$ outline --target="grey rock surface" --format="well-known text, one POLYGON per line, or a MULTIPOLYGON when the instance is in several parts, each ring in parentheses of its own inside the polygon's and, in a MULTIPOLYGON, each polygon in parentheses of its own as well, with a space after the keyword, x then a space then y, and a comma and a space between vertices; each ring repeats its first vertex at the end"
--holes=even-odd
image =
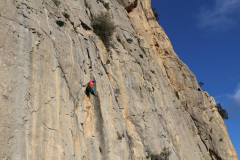
POLYGON ((129 13, 124 9, 136 1, 132 0, 104 0, 109 4, 110 10, 106 9, 102 3, 95 0, 60 0, 58 5, 56 0, 39 0, 35 1, 27 0, 1 0, 0 5, 0 108, 0 159, 27 160, 39 159, 100 160, 146 160, 150 154, 159 155, 165 146, 171 150, 170 160, 237 160, 238 158, 230 140, 223 119, 218 113, 214 99, 200 88, 194 75, 189 69, 178 57, 164 31, 155 19, 151 7, 151 0, 137 1, 137 5, 129 13), (93 31, 91 25, 91 17, 102 12, 109 12, 117 28, 109 51, 107 51, 102 41, 93 31), (89 99, 85 94, 85 90, 90 78, 96 80, 95 88, 98 96, 93 96, 89 99), (56 24, 57 20, 65 21, 63 27, 56 24), (64 12, 70 15, 69 19, 63 16, 64 12), (126 40, 131 38, 132 42, 126 40))

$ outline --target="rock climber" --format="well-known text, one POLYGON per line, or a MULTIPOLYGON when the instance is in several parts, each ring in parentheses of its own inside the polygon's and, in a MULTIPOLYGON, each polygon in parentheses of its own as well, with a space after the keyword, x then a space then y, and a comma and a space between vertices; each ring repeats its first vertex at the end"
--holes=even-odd
POLYGON ((91 79, 89 83, 88 84, 87 91, 87 95, 90 99, 91 94, 96 95, 95 90, 94 91, 93 86, 95 82, 94 80, 92 81, 91 79))

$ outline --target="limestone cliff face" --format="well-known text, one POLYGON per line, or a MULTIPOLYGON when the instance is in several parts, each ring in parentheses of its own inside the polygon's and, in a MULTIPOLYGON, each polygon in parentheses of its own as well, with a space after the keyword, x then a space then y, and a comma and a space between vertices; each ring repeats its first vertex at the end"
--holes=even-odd
POLYGON ((170 160, 238 160, 237 155, 231 143, 224 123, 216 108, 214 99, 205 92, 201 90, 194 75, 184 63, 176 55, 168 38, 161 27, 154 18, 151 8, 150 0, 108 0, 110 9, 106 10, 102 3, 95 0, 61 0, 57 7, 52 0, 13 0, 1 0, 0 5, 0 92, 1 99, 0 116, 0 159, 16 159, 31 160, 35 159, 104 160, 146 160, 149 153, 158 154, 167 146, 171 152, 170 160), (90 23, 91 16, 103 12, 109 12, 117 27, 110 51, 106 50, 100 38, 93 33, 90 23), (91 78, 96 79, 97 96, 89 99, 85 94, 86 85, 91 78), (66 21, 62 28, 56 24, 56 20, 66 21), (63 16, 63 12, 69 13, 69 20, 63 16), (131 43, 127 43, 127 39, 133 39, 131 43), (117 39, 121 38, 121 44, 117 39))

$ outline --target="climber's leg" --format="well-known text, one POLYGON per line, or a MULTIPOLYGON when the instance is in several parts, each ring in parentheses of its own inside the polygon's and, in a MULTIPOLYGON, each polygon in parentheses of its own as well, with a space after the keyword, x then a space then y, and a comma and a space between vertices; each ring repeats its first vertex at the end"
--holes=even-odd
POLYGON ((91 86, 90 88, 90 93, 94 95, 96 95, 95 91, 91 86))

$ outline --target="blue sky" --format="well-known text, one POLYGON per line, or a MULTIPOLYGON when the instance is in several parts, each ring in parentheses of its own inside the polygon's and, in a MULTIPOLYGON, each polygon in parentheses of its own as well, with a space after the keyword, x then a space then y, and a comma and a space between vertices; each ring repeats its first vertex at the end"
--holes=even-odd
POLYGON ((182 1, 176 0, 152 0, 152 6, 159 14, 159 22, 165 31, 173 45, 175 51, 183 62, 188 65, 188 66, 195 75, 198 81, 205 84, 201 87, 215 98, 216 102, 222 104, 223 108, 227 110, 229 116, 229 120, 225 120, 226 126, 232 142, 239 156, 240 154, 240 122, 240 43, 240 0, 186 0, 182 1))

